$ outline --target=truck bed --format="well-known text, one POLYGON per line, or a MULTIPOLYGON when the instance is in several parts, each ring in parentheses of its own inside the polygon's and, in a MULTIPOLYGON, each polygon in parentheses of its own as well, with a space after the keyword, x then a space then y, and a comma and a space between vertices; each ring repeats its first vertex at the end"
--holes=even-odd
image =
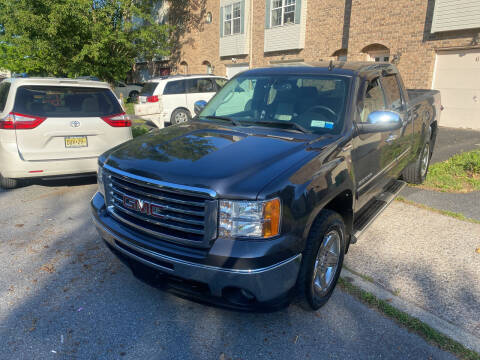
POLYGON ((433 99, 441 93, 437 90, 425 89, 406 89, 409 98, 409 102, 413 104, 413 103, 417 103, 430 97, 433 99))

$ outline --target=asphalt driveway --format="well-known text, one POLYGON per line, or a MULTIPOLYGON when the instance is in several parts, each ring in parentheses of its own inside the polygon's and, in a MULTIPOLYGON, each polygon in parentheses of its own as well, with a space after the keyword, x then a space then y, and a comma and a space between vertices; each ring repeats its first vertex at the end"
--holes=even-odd
POLYGON ((93 227, 89 213, 89 201, 96 188, 95 183, 42 184, 0 193, 0 239, 0 346, 2 359, 124 359, 291 359, 296 358, 409 359, 454 359, 453 355, 443 352, 337 289, 329 303, 317 313, 306 312, 295 306, 274 313, 260 314, 234 312, 191 302, 150 287, 136 280, 125 267, 106 250, 93 227))

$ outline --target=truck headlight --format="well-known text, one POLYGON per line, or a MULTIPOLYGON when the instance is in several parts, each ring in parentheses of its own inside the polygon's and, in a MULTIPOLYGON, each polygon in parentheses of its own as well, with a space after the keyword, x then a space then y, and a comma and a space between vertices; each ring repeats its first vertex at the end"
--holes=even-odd
POLYGON ((100 163, 97 171, 97 176, 98 190, 105 198, 105 188, 103 176, 103 167, 100 163))
POLYGON ((280 224, 281 208, 279 198, 266 201, 240 201, 220 200, 219 236, 231 238, 238 237, 261 238, 269 238, 278 235, 280 230, 280 224))

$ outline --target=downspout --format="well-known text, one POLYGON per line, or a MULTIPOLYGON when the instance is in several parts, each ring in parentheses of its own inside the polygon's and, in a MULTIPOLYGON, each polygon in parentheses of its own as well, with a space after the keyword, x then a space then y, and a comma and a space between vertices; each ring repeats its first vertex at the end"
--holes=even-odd
POLYGON ((249 22, 249 69, 251 69, 253 65, 253 16, 253 6, 254 1, 253 0, 249 0, 250 17, 249 22))

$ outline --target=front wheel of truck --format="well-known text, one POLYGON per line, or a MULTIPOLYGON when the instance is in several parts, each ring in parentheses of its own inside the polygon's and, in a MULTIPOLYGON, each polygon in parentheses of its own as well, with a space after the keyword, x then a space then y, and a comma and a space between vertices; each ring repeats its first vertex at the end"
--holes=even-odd
POLYGON ((414 163, 409 164, 404 170, 402 174, 402 178, 407 182, 413 184, 420 184, 424 182, 427 175, 430 162, 431 154, 430 142, 426 141, 424 145, 420 154, 414 163))
POLYGON ((302 264, 297 282, 297 288, 300 305, 304 308, 312 310, 317 310, 326 303, 332 294, 338 280, 343 263, 345 250, 345 226, 342 217, 336 212, 329 210, 323 210, 317 218, 312 226, 303 255, 302 264))

